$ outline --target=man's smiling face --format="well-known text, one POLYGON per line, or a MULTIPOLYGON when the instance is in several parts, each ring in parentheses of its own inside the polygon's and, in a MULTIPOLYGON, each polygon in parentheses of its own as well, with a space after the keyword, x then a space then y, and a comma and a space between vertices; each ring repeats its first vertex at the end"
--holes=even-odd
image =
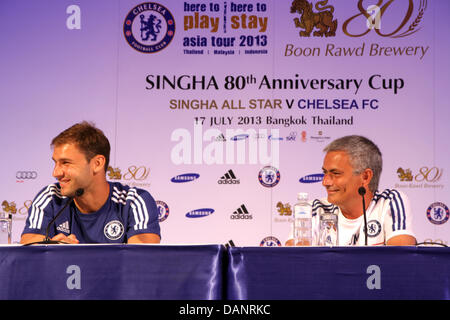
POLYGON ((80 188, 84 188, 89 184, 92 179, 92 172, 90 164, 87 160, 85 154, 81 152, 75 144, 69 143, 55 146, 52 158, 55 163, 55 166, 53 171, 53 175, 58 181, 60 183, 62 196, 74 196, 77 189, 80 188))
POLYGON ((326 189, 328 196, 328 201, 333 204, 340 206, 346 207, 350 205, 357 199, 359 199, 358 188, 362 186, 363 182, 361 174, 355 174, 353 166, 351 165, 349 155, 343 151, 331 151, 326 154, 323 164, 323 170, 324 176, 322 184, 326 189))

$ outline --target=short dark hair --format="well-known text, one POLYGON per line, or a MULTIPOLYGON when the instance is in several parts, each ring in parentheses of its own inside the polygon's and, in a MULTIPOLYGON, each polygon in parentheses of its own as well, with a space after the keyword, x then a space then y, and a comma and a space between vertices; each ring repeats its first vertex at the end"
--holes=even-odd
POLYGON ((96 155, 101 155, 105 157, 105 164, 104 168, 106 173, 109 164, 110 154, 110 144, 104 133, 100 129, 96 128, 94 123, 83 121, 72 126, 62 132, 54 138, 51 143, 52 147, 70 143, 75 144, 85 155, 88 162, 96 155))

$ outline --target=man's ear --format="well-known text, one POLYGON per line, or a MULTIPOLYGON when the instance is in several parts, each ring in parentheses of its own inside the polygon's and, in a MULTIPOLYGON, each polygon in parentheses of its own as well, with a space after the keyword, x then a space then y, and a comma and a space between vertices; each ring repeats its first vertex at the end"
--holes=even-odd
POLYGON ((102 155, 96 155, 91 159, 91 163, 94 173, 99 173, 102 171, 104 171, 104 167, 106 160, 104 156, 102 155))
POLYGON ((370 190, 369 187, 369 185, 373 177, 373 171, 369 168, 368 168, 364 170, 361 175, 362 177, 363 186, 367 189, 365 190, 370 190))

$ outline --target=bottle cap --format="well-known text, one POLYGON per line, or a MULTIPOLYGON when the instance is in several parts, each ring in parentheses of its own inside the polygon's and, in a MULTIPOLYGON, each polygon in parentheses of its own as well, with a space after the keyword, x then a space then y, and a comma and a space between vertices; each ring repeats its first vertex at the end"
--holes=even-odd
POLYGON ((297 195, 297 199, 299 200, 303 200, 307 201, 308 199, 308 193, 303 192, 299 192, 297 195))

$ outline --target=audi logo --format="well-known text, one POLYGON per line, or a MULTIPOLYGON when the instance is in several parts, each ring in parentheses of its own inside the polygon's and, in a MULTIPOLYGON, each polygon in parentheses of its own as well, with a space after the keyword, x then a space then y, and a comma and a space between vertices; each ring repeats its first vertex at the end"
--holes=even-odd
POLYGON ((23 180, 26 179, 36 179, 37 177, 37 172, 35 171, 17 171, 16 174, 16 178, 19 179, 23 180))

